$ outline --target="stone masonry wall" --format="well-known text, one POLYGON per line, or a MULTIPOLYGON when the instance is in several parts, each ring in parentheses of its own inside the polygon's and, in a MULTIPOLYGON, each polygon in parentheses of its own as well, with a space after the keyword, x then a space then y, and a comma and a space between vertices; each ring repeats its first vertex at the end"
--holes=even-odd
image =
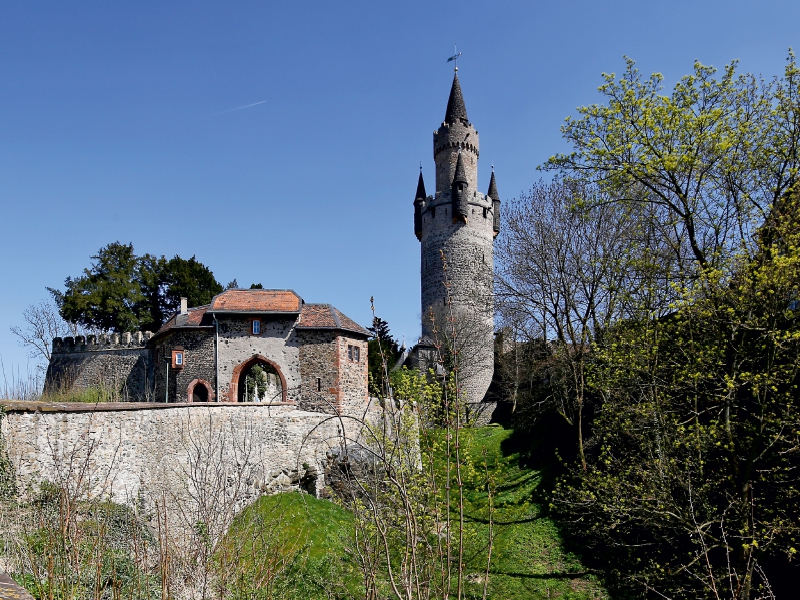
POLYGON ((337 452, 337 423, 324 414, 301 411, 290 405, 274 406, 252 404, 110 405, 101 410, 79 412, 81 407, 49 404, 32 413, 32 406, 20 408, 13 406, 45 403, 5 403, 8 413, 2 423, 2 434, 6 440, 8 456, 15 470, 18 490, 35 489, 40 481, 73 483, 84 468, 90 493, 106 495, 118 502, 132 503, 142 496, 158 498, 161 492, 189 503, 183 508, 191 512, 198 486, 205 485, 194 478, 210 469, 212 474, 223 473, 232 481, 244 473, 247 490, 237 489, 242 501, 275 489, 277 482, 298 483, 302 477, 313 482, 313 492, 321 489, 326 457, 337 452), (144 407, 134 410, 123 410, 127 407, 144 407))
POLYGON ((302 391, 300 406, 306 410, 334 413, 334 409, 344 414, 361 416, 367 404, 368 398, 367 352, 369 344, 363 339, 345 336, 340 332, 329 330, 304 330, 300 333, 302 341, 300 360, 302 379, 302 391), (358 363, 348 359, 348 345, 359 347, 360 355, 358 363))
POLYGON ((360 417, 363 415, 369 400, 368 393, 368 342, 362 339, 343 335, 337 338, 339 353, 339 379, 338 383, 340 411, 344 414, 360 417), (353 346, 360 349, 358 361, 350 360, 348 353, 348 346, 353 346))
POLYGON ((176 330, 156 342, 154 372, 155 388, 153 396, 155 402, 162 402, 165 398, 165 379, 169 372, 169 402, 184 402, 191 401, 188 395, 189 386, 196 380, 207 383, 210 389, 209 400, 214 401, 213 392, 215 384, 214 347, 214 330, 176 330), (184 352, 184 364, 182 369, 171 369, 172 349, 182 348, 184 352))
POLYGON ((337 335, 335 331, 321 330, 302 330, 298 333, 302 341, 299 356, 302 383, 299 407, 305 410, 333 414, 339 403, 338 390, 337 349, 337 335))
POLYGON ((106 389, 118 392, 122 400, 129 401, 145 400, 152 388, 153 375, 150 357, 150 350, 145 346, 150 337, 149 333, 136 332, 119 334, 54 338, 53 343, 52 357, 46 374, 45 391, 49 393, 73 391, 102 386, 106 389))

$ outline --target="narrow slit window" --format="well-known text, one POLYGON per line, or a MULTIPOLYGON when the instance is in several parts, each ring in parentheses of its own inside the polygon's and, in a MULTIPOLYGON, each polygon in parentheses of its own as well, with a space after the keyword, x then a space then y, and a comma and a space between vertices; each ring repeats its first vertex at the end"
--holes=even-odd
POLYGON ((252 327, 251 329, 252 335, 260 335, 261 329, 261 323, 259 319, 253 319, 252 322, 252 327))
POLYGON ((321 378, 317 378, 317 391, 320 392, 322 391, 322 387, 321 378))

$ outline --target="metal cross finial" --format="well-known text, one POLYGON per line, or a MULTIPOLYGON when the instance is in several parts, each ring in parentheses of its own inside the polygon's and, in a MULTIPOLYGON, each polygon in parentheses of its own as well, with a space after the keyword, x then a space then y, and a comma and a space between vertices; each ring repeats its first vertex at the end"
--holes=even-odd
POLYGON ((458 72, 457 61, 458 57, 462 55, 462 53, 457 51, 457 46, 458 45, 454 44, 454 48, 455 54, 446 60, 448 61, 446 62, 455 61, 455 66, 454 71, 458 72))

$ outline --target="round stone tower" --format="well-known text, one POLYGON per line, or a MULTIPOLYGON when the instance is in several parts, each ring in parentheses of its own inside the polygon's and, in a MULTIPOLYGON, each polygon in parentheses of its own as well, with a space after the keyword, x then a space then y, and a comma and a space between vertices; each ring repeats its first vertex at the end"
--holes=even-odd
POLYGON ((422 173, 420 173, 414 204, 414 231, 421 244, 421 298, 422 332, 418 352, 420 367, 427 367, 433 360, 432 348, 437 340, 444 346, 458 349, 460 379, 466 394, 466 401, 471 404, 483 402, 492 379, 494 360, 493 285, 493 241, 499 230, 500 203, 493 172, 488 194, 478 192, 477 169, 480 148, 478 132, 469 121, 457 73, 452 84, 444 121, 433 135, 433 153, 436 166, 436 189, 433 195, 426 195, 422 173), (449 321, 448 298, 455 318, 454 336, 449 321))

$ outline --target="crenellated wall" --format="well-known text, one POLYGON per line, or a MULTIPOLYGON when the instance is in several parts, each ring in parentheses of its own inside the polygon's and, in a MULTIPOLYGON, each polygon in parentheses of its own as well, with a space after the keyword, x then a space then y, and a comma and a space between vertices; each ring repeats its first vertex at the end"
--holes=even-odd
POLYGON ((153 377, 151 354, 147 344, 152 336, 150 332, 121 333, 70 337, 53 339, 52 354, 46 375, 45 393, 63 392, 101 386, 119 393, 121 400, 139 400, 147 398, 152 389, 153 377))

